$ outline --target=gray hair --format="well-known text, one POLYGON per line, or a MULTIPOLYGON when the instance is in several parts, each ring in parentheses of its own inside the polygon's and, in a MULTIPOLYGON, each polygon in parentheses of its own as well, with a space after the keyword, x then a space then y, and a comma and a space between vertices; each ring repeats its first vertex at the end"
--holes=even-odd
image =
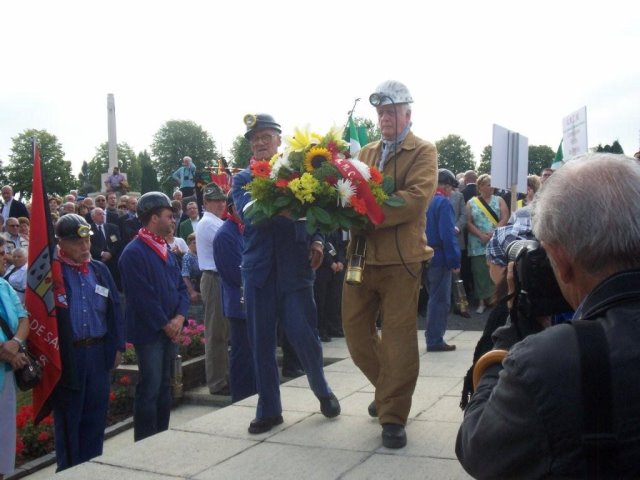
POLYGON ((532 205, 532 225, 535 236, 541 241, 562 246, 573 261, 587 272, 595 275, 640 267, 640 178, 640 164, 635 160, 623 155, 590 153, 571 161, 556 171, 542 186, 532 205))

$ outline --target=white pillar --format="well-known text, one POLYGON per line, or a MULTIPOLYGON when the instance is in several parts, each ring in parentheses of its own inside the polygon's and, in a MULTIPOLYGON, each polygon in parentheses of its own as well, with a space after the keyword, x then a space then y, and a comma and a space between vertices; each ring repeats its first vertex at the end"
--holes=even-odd
POLYGON ((114 94, 108 94, 107 97, 108 121, 108 157, 109 161, 108 168, 109 173, 111 173, 114 167, 118 166, 117 147, 116 127, 114 94))

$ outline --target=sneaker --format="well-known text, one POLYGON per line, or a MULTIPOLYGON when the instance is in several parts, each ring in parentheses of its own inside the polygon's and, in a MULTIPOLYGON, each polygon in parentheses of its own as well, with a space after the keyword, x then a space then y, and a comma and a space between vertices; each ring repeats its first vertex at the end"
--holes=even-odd
POLYGON ((476 313, 479 314, 483 314, 486 309, 485 305, 482 304, 481 306, 480 304, 476 310, 476 313))

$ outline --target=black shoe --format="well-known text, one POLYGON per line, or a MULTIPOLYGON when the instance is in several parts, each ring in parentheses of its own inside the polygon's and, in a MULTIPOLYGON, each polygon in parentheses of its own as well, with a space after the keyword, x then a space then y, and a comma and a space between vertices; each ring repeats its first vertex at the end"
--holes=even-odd
POLYGON ((344 332, 341 330, 336 330, 334 331, 330 331, 329 334, 331 337, 336 338, 344 338, 344 332))
POLYGON ((282 375, 283 377, 292 378, 296 378, 304 375, 305 373, 303 370, 299 369, 283 369, 282 371, 282 375))
POLYGON ((331 337, 327 334, 321 334, 319 338, 320 338, 321 342, 329 342, 331 341, 331 337))
POLYGON ((267 432, 271 430, 273 426, 279 425, 283 423, 283 418, 280 414, 279 416, 268 417, 260 419, 256 418, 250 422, 250 425, 247 431, 252 434, 258 434, 267 432))
POLYGON ((319 398, 320 404, 320 409, 323 415, 328 418, 332 418, 338 416, 341 412, 341 408, 338 400, 333 393, 329 397, 325 398, 319 398))
POLYGON ((427 347, 427 352, 447 352, 456 350, 456 345, 450 345, 445 343, 439 346, 427 347))
POLYGON ((375 400, 371 402, 371 403, 368 407, 368 412, 371 417, 377 417, 378 415, 377 408, 375 400))
POLYGON ((383 429, 382 434, 382 438, 383 446, 387 448, 393 449, 397 449, 402 448, 406 446, 407 440, 405 429, 405 427, 400 424, 386 423, 381 425, 383 429))

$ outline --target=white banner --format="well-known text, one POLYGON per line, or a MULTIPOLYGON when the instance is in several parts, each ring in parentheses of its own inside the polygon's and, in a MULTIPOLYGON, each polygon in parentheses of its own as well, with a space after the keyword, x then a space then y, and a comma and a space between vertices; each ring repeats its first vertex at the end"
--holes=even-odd
POLYGON ((563 118, 563 160, 566 161, 576 156, 588 152, 587 129, 587 123, 586 106, 578 110, 563 118))

